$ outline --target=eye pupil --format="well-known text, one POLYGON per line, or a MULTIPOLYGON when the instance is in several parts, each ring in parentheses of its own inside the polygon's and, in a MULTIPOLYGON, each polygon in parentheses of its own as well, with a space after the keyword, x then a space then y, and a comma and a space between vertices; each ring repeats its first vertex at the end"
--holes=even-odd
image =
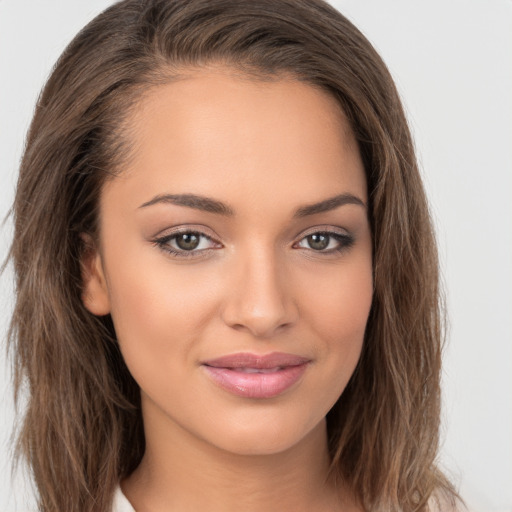
POLYGON ((176 236, 176 244, 180 249, 189 251, 194 249, 198 246, 200 242, 200 238, 197 234, 193 233, 184 233, 176 236))
POLYGON ((307 240, 309 245, 312 249, 318 250, 322 250, 329 246, 329 235, 318 233, 307 236, 307 240))

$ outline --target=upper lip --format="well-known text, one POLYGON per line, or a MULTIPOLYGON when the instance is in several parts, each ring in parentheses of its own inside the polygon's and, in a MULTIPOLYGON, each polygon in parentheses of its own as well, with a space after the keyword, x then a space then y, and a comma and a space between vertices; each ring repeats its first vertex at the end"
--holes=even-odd
POLYGON ((204 361, 202 364, 208 366, 220 368, 247 368, 264 369, 280 367, 296 366, 308 363, 310 359, 296 355, 286 353, 275 352, 267 354, 237 353, 224 356, 217 358, 204 361))

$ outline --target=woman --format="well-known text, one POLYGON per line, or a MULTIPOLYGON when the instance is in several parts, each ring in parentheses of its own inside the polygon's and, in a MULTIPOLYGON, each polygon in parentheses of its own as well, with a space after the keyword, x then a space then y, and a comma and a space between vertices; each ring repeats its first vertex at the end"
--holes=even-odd
POLYGON ((427 510, 456 494, 436 467, 439 415, 440 332, 435 243, 409 131, 392 79, 368 41, 340 14, 321 1, 127 1, 118 3, 96 18, 78 35, 61 57, 40 98, 23 158, 14 209, 15 234, 12 252, 17 279, 17 300, 11 331, 18 386, 26 379, 30 394, 19 446, 31 466, 40 497, 40 510, 108 510, 112 507, 143 510, 427 510))

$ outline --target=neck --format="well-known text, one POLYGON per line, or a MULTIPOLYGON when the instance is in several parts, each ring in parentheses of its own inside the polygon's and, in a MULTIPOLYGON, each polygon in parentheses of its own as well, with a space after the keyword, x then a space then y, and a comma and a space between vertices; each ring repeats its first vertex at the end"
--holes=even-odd
POLYGON ((154 423, 146 426, 146 452, 140 465, 130 477, 122 483, 123 490, 137 512, 172 510, 176 512, 184 510, 207 510, 211 512, 278 510, 286 512, 349 510, 349 501, 328 479, 329 459, 325 421, 318 425, 299 443, 281 452, 263 455, 249 455, 227 452, 200 439, 174 425, 161 429, 154 423))

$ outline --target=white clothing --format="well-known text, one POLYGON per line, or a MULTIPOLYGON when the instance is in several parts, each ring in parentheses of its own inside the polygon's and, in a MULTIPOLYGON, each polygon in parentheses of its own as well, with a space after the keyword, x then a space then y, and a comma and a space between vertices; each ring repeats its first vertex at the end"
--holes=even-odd
POLYGON ((113 503, 112 512, 136 512, 132 506, 128 500, 124 495, 119 485, 115 491, 113 503))

